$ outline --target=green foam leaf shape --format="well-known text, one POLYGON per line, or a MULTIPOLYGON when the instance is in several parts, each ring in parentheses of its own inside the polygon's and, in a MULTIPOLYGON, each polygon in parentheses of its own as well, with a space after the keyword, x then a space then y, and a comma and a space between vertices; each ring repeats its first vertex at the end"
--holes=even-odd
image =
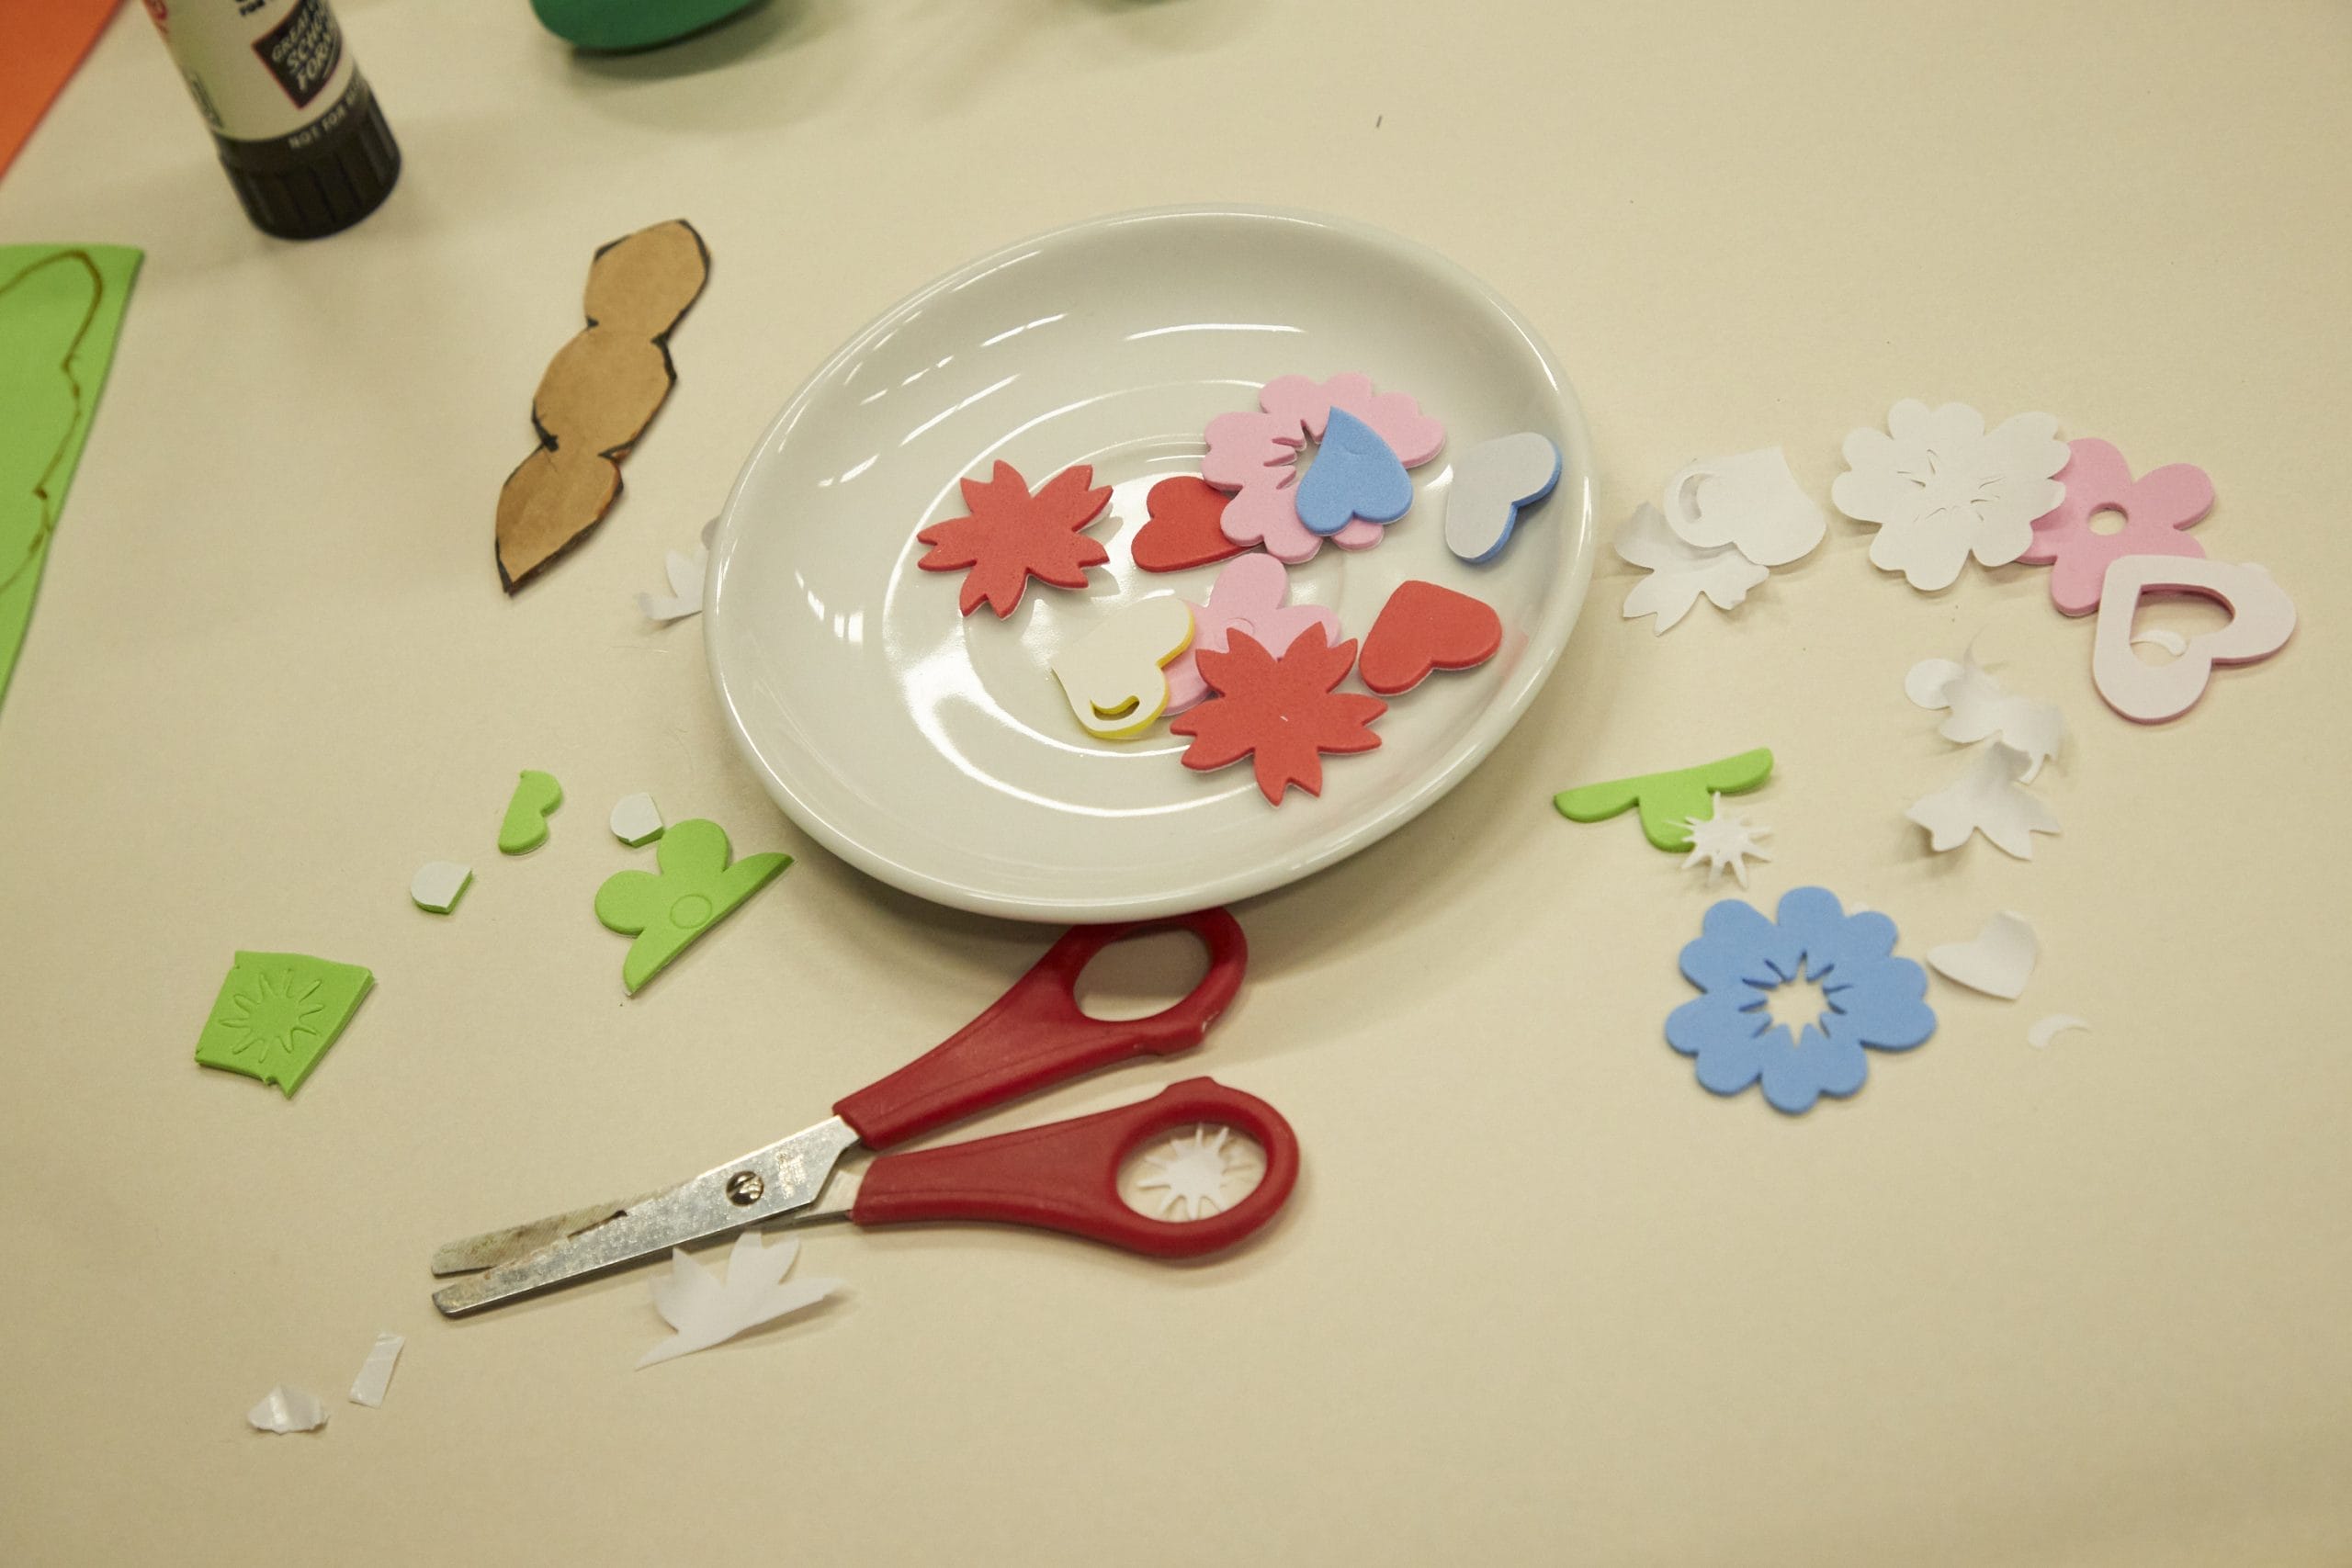
POLYGON ((345 1028, 375 982, 368 969, 298 953, 237 952, 198 1041, 195 1057, 200 1065, 249 1076, 277 1086, 289 1100, 345 1028))
POLYGON ((548 838, 548 816, 560 806, 564 795, 560 783, 550 774, 537 770, 523 770, 503 817, 497 841, 500 852, 509 855, 526 853, 543 845, 548 838))
POLYGON ((636 937, 624 962, 623 977, 627 991, 633 995, 697 938, 719 922, 791 863, 791 857, 780 852, 761 853, 729 863, 729 840, 718 825, 703 818, 670 824, 656 848, 657 874, 633 870, 615 874, 599 887, 594 906, 598 920, 614 931, 636 937))
POLYGON ((1713 814, 1713 795, 1737 795, 1758 788, 1770 774, 1774 758, 1769 749, 1760 748, 1693 767, 1589 784, 1557 794, 1553 802, 1562 816, 1577 822, 1598 822, 1637 807, 1645 836, 1657 848, 1672 852, 1688 850, 1692 840, 1687 820, 1710 818, 1713 814))

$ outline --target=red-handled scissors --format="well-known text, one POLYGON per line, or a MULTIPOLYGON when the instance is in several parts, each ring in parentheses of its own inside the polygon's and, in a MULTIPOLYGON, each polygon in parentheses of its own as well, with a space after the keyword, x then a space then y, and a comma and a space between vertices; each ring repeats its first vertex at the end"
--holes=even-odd
POLYGON ((435 1275, 468 1275, 433 1296, 444 1314, 458 1315, 743 1226, 844 1218, 863 1225, 946 1220, 992 1221, 1066 1232, 1160 1258, 1199 1256, 1228 1247, 1260 1229, 1281 1209, 1295 1181, 1298 1154, 1293 1129, 1269 1104, 1201 1077, 1174 1084, 1148 1100, 1102 1113, 925 1151, 865 1157, 854 1151, 888 1149, 950 1122, 1103 1066, 1145 1055, 1170 1055, 1193 1047, 1238 994, 1248 959, 1242 930, 1228 913, 1217 908, 1170 920, 1072 928, 1029 972, 970 1024, 907 1066, 836 1102, 832 1118, 669 1189, 450 1243, 434 1256, 435 1275), (1264 1169, 1253 1190, 1233 1205, 1194 1219, 1148 1217, 1120 1197, 1118 1179, 1126 1159, 1159 1136, 1205 1124, 1243 1132, 1263 1151, 1264 1169), (1092 1019, 1080 1009, 1075 987, 1081 971, 1104 948, 1127 937, 1172 927, 1192 931, 1208 948, 1208 971, 1188 995, 1158 1014, 1125 1021, 1092 1019))

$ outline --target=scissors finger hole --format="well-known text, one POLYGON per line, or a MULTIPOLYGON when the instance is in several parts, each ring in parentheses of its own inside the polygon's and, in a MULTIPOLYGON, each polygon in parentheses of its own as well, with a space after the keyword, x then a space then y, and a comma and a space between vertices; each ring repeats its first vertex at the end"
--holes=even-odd
POLYGON ((1210 957, 1202 940, 1187 930, 1174 929, 1140 932, 1107 944, 1087 963, 1072 988, 1080 1011, 1098 1021, 1114 1021, 1142 1018, 1166 1010, 1193 992, 1206 975, 1210 957))
POLYGON ((1134 1211, 1148 1218, 1186 1224, 1228 1211, 1245 1201, 1264 1178, 1268 1167, 1263 1148, 1240 1129, 1205 1122, 1179 1128, 1142 1145, 1122 1166, 1118 1184, 1120 1199, 1134 1211))

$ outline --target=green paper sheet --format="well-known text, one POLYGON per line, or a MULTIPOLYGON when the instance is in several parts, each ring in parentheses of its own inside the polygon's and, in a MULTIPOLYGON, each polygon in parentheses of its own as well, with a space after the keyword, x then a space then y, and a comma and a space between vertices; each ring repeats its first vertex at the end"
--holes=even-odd
POLYGON ((0 701, 4 699, 29 618, 45 559, 115 350, 121 316, 143 253, 134 248, 105 245, 0 245, 0 701))

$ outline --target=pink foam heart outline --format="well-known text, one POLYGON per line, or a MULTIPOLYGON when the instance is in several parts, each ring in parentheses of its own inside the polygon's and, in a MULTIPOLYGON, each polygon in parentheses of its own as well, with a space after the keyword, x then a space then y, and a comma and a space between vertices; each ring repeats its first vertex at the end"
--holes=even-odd
POLYGON ((1250 636, 1277 660, 1309 626, 1322 626, 1329 646, 1340 640, 1340 619, 1329 607, 1287 604, 1287 571, 1280 561, 1267 555, 1250 554, 1234 559, 1221 570, 1212 585, 1206 604, 1193 605, 1194 635, 1191 646, 1165 669, 1170 695, 1165 712, 1173 716, 1204 700, 1210 689, 1197 669, 1196 653, 1228 651, 1227 635, 1237 630, 1250 636))
POLYGON ((2093 680, 2103 699, 2119 713, 2140 723, 2161 723, 2184 714, 2204 693, 2215 665, 2248 663, 2267 659, 2282 648, 2294 630, 2297 612, 2287 595, 2259 565, 2152 555, 2125 557, 2109 566, 2102 585, 2093 654, 2093 680), (2219 630, 2190 638, 2180 655, 2163 664, 2149 664, 2132 651, 2130 639, 2140 600, 2148 592, 2199 593, 2228 608, 2233 619, 2219 630))

